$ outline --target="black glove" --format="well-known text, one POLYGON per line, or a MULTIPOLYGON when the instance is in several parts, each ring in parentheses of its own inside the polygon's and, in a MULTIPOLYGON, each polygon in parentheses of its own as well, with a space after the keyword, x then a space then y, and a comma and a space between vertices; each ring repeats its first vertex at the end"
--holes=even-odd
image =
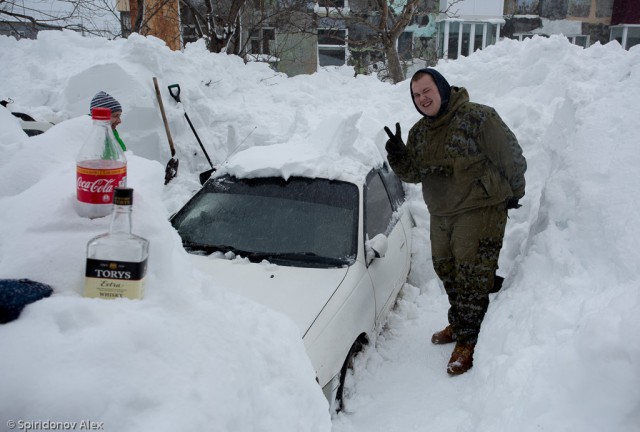
POLYGON ((506 208, 507 210, 512 209, 517 209, 521 207, 521 206, 519 203, 519 199, 514 197, 511 197, 507 199, 506 204, 506 208))
POLYGON ((403 154, 406 152, 406 148, 405 144, 402 139, 401 134, 400 124, 396 122, 396 134, 394 135, 389 128, 385 126, 384 129, 389 137, 389 139, 386 144, 385 148, 388 154, 394 156, 398 156, 403 154))

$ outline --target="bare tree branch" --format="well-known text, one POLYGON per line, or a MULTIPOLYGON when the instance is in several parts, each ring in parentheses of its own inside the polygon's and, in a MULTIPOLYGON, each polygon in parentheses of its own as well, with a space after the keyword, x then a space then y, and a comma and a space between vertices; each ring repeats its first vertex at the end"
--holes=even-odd
POLYGON ((121 24, 119 15, 109 0, 63 0, 47 1, 39 3, 35 2, 25 3, 19 0, 0 0, 0 16, 4 18, 5 24, 12 25, 16 28, 20 25, 38 29, 69 29, 85 33, 113 38, 121 36, 121 24), (41 9, 37 6, 42 3, 41 9))

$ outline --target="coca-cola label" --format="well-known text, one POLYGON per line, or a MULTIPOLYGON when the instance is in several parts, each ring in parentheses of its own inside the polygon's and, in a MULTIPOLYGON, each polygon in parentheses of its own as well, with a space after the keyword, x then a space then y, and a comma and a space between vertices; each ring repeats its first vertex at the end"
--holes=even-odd
POLYGON ((113 202, 113 196, 115 187, 126 185, 126 165, 112 169, 104 168, 97 169, 77 166, 77 177, 76 181, 77 193, 77 200, 84 203, 93 204, 109 204, 113 202))

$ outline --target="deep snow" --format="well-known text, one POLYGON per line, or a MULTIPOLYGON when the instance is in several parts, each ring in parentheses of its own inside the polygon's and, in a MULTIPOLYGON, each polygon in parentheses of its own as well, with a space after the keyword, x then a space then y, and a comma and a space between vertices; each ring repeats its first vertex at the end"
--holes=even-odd
POLYGON ((452 347, 431 345, 430 334, 445 325, 448 302, 430 264, 427 211, 417 186, 407 186, 416 220, 412 272, 383 333, 361 356, 347 385, 347 410, 331 419, 295 326, 284 316, 229 293, 225 287, 195 271, 167 219, 198 189, 198 173, 209 167, 185 119, 185 108, 213 160, 225 170, 243 170, 238 161, 261 153, 260 146, 280 146, 281 157, 273 166, 286 175, 322 170, 335 175, 360 169, 357 160, 379 164, 384 158, 384 127, 400 121, 404 136, 419 117, 410 100, 408 82, 389 85, 344 68, 289 79, 257 63, 245 64, 237 57, 207 53, 201 43, 189 45, 183 53, 169 51, 159 39, 136 36, 116 41, 81 37, 72 32, 42 32, 36 42, 0 37, 0 60, 3 64, 0 97, 14 99, 9 108, 57 124, 44 135, 27 139, 8 110, 0 108, 0 208, 0 278, 26 277, 53 285, 55 294, 26 308, 19 319, 0 328, 0 430, 10 430, 11 419, 23 430, 46 421, 98 421, 109 431, 412 431, 640 431, 640 328, 639 265, 640 217, 639 170, 640 47, 625 51, 616 43, 581 49, 558 37, 503 42, 466 58, 437 64, 450 83, 468 88, 472 100, 495 107, 519 139, 528 162, 527 190, 522 209, 511 212, 499 272, 506 277, 504 290, 493 296, 476 351, 474 368, 463 376, 450 378, 444 369, 452 347), (128 182, 135 189, 134 232, 152 241, 145 300, 101 302, 80 297, 86 241, 107 229, 108 219, 84 220, 74 213, 74 158, 89 127, 88 103, 98 89, 111 93, 125 107, 120 132, 128 146, 128 182), (162 184, 169 151, 153 88, 152 76, 158 77, 180 163, 178 175, 166 188, 162 184), (170 98, 166 85, 180 83, 182 107, 170 98))

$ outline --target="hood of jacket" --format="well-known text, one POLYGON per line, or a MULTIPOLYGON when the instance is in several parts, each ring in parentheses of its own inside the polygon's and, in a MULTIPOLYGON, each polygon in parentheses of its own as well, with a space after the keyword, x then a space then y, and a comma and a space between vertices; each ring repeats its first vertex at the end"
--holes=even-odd
POLYGON ((439 125, 448 123, 462 105, 470 101, 468 91, 464 88, 455 86, 450 88, 450 96, 447 104, 444 110, 441 109, 437 116, 429 116, 423 115, 424 117, 421 121, 426 122, 431 129, 439 126, 439 125))

